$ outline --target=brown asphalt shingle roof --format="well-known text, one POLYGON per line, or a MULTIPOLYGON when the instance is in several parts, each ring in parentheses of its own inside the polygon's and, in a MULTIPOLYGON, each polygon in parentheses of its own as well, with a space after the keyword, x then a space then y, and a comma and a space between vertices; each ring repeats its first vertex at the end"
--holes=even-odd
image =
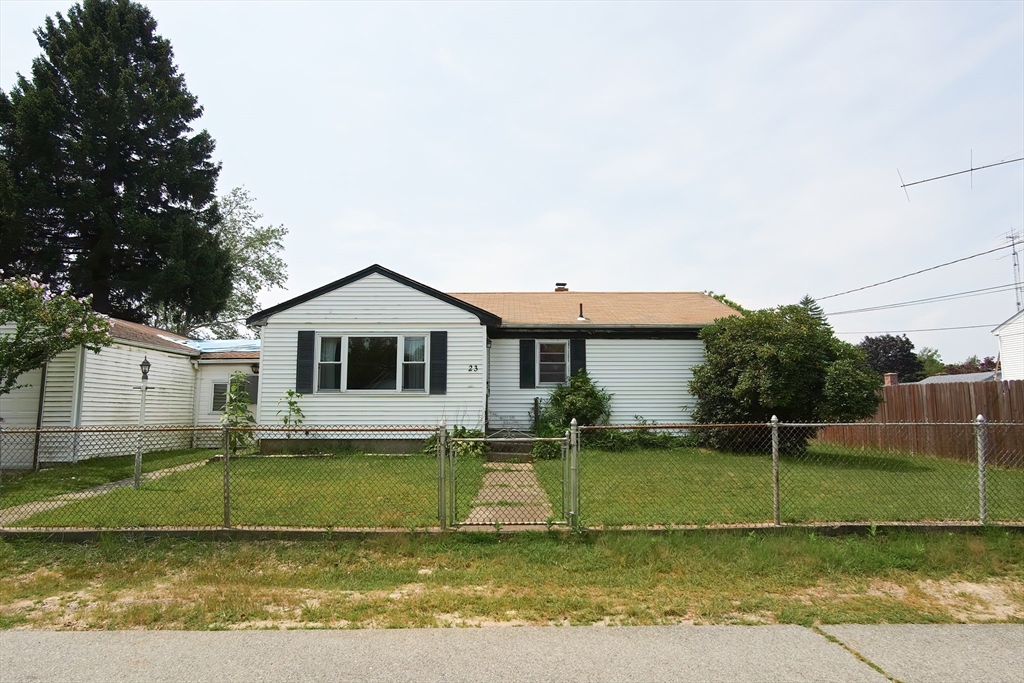
POLYGON ((260 360, 260 351, 220 351, 218 352, 203 352, 201 355, 201 360, 226 359, 249 360, 260 360))
POLYGON ((172 332, 136 323, 110 317, 111 329, 110 333, 113 338, 125 341, 142 343, 170 351, 192 355, 198 355, 199 351, 184 344, 188 339, 172 332))
POLYGON ((526 326, 611 327, 699 327, 712 323, 716 319, 740 314, 733 309, 702 293, 696 292, 566 292, 453 293, 449 295, 502 317, 502 327, 526 326), (581 302, 586 321, 577 321, 581 302))

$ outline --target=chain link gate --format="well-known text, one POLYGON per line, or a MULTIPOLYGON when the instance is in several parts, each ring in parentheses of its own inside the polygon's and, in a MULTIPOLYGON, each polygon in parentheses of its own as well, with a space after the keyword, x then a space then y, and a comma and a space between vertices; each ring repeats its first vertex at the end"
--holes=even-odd
POLYGON ((578 518, 578 473, 579 433, 575 419, 564 437, 499 436, 471 437, 453 437, 442 422, 438 430, 438 517, 442 527, 526 525, 576 525, 578 518), (511 452, 499 452, 494 446, 520 448, 511 452))

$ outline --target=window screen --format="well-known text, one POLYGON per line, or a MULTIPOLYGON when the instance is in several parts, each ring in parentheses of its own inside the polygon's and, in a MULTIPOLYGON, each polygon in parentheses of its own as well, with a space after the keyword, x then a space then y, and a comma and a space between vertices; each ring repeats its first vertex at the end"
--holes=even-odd
POLYGON ((424 337, 404 337, 403 374, 403 390, 416 391, 421 391, 425 389, 426 362, 424 337))
POLYGON ((320 352, 318 368, 318 391, 341 390, 341 347, 342 339, 338 337, 322 337, 320 341, 320 352))
POLYGON ((213 386, 213 393, 212 412, 218 412, 223 411, 226 401, 227 387, 228 387, 227 383, 215 383, 213 386))
POLYGON ((566 379, 566 343, 552 343, 540 342, 539 347, 539 383, 563 383, 566 379))

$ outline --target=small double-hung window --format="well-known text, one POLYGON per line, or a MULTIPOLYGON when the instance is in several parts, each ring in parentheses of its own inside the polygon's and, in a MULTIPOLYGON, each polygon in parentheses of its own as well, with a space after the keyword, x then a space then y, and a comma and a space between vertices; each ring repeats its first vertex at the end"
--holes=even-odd
POLYGON ((341 355, 342 337, 321 337, 320 342, 320 353, 318 369, 318 391, 339 391, 341 387, 342 368, 341 355))
POLYGON ((551 384, 562 383, 566 381, 567 360, 567 344, 563 342, 539 342, 538 374, 539 384, 551 384))
POLYGON ((403 380, 402 387, 403 391, 425 391, 426 367, 426 350, 425 337, 404 337, 404 351, 402 367, 402 376, 403 380))

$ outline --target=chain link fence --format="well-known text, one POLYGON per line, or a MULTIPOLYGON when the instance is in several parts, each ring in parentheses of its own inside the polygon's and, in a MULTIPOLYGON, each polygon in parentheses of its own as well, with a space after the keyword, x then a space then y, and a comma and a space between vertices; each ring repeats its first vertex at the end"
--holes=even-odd
POLYGON ((926 523, 1024 523, 1024 423, 970 423, 663 425, 582 427, 580 463, 580 521, 584 526, 605 527, 696 525, 911 522, 926 523))
POLYGON ((472 438, 433 426, 318 426, 176 427, 0 430, 0 528, 298 528, 343 529, 566 524, 594 528, 841 523, 1024 523, 1024 423, 975 423, 636 425, 581 427, 562 438, 540 439, 519 432, 472 438))

